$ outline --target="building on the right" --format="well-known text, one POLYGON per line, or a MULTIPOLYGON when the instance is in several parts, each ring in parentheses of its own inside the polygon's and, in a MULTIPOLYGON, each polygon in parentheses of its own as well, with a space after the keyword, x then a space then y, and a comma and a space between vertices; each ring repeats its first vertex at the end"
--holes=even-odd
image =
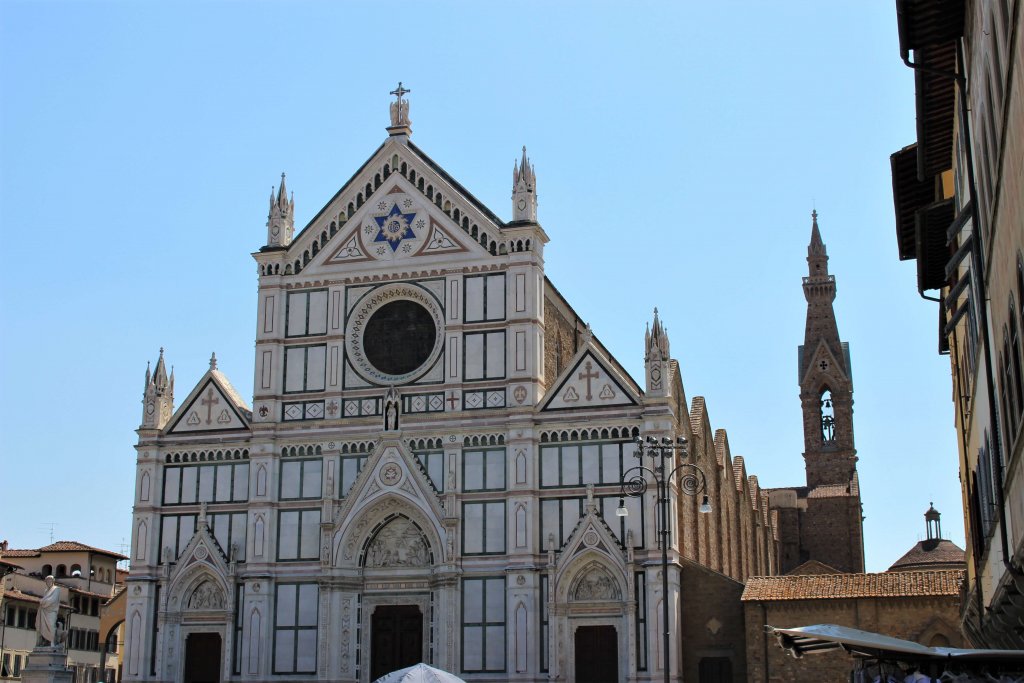
POLYGON ((892 155, 891 163, 899 258, 917 260, 917 287, 922 297, 938 303, 938 350, 950 356, 967 546, 967 584, 961 610, 961 628, 975 646, 1024 648, 1024 394, 1022 334, 1024 330, 1024 76, 1024 50, 1021 45, 1022 0, 896 0, 901 58, 915 73, 917 141, 892 155))

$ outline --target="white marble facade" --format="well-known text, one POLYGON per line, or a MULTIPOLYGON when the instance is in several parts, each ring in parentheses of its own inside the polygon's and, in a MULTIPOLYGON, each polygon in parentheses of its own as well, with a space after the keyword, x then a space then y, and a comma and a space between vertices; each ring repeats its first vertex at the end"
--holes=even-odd
MULTIPOLYGON (((294 203, 282 185, 271 201, 266 247, 254 254, 260 274, 252 408, 211 361, 211 368, 177 406, 162 357, 147 382, 139 444, 124 674, 127 681, 186 682, 198 648, 220 647, 219 679, 369 681, 376 656, 418 646, 417 658, 471 680, 576 680, 578 628, 601 626, 617 646, 610 681, 660 679, 661 586, 652 499, 629 500, 630 516, 615 517, 622 472, 634 464, 632 438, 641 432, 675 437, 678 384, 660 324, 646 344, 646 393, 627 375, 544 277, 545 233, 537 222, 536 177, 524 151, 513 176, 513 221, 503 223, 411 143, 407 102, 402 115, 379 150, 303 230, 294 236, 294 203), (390 627, 402 642, 380 640, 390 627)), ((678 604, 679 574, 676 564, 670 571, 670 605, 678 604)))

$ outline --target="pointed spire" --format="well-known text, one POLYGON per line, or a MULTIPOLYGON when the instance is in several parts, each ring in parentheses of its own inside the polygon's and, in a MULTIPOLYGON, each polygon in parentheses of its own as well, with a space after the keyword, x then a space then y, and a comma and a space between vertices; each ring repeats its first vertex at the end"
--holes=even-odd
POLYGON ((826 249, 821 237, 817 219, 817 214, 816 210, 812 210, 812 230, 810 243, 808 249, 808 255, 826 255, 826 249))
POLYGON ((658 309, 655 307, 653 323, 645 335, 645 361, 652 360, 660 360, 667 361, 670 357, 670 352, 669 341, 666 328, 664 328, 660 319, 658 309))
POLYGON ((148 388, 151 383, 151 376, 150 363, 151 362, 147 361, 147 366, 145 376, 145 383, 144 388, 148 389, 148 388))
POLYGON ((153 375, 153 381, 156 388, 161 390, 167 387, 168 382, 164 360, 164 350, 162 346, 160 349, 159 356, 153 375))
POLYGON ((526 149, 523 145, 521 160, 514 162, 512 197, 513 201, 513 221, 537 222, 537 199, 535 170, 527 155, 526 149))
POLYGON ((271 194, 267 225, 268 232, 267 241, 268 246, 278 247, 287 246, 291 243, 294 230, 294 196, 289 197, 286 185, 286 175, 282 171, 280 184, 275 198, 273 187, 271 194))
POLYGON ((215 352, 212 352, 210 360, 210 370, 212 371, 217 370, 217 360, 215 352))

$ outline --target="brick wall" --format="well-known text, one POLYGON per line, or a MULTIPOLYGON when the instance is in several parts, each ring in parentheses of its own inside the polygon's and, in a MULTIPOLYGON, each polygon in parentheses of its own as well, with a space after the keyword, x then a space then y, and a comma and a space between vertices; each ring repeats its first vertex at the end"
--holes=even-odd
POLYGON ((812 654, 796 659, 785 653, 773 636, 765 634, 764 625, 787 628, 829 623, 857 628, 925 644, 942 642, 937 637, 945 638, 953 648, 965 645, 958 630, 959 614, 959 598, 955 596, 940 597, 902 597, 817 600, 753 601, 744 603, 747 682, 752 683, 783 683, 813 681, 846 681, 854 665, 854 659, 843 651, 834 651, 812 654))
POLYGON ((727 576, 696 564, 687 562, 683 567, 682 621, 680 633, 674 647, 681 647, 683 654, 683 681, 699 682, 700 659, 707 657, 722 657, 731 660, 734 681, 746 681, 745 640, 745 628, 743 606, 740 600, 744 585, 727 576))

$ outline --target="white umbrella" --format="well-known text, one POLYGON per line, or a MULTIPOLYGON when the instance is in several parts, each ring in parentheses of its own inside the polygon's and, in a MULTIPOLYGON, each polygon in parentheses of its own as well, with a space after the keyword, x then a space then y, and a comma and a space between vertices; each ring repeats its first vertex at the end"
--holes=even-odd
POLYGON ((413 666, 394 671, 377 679, 372 683, 466 683, 464 680, 448 672, 431 667, 425 664, 421 663, 413 666))

